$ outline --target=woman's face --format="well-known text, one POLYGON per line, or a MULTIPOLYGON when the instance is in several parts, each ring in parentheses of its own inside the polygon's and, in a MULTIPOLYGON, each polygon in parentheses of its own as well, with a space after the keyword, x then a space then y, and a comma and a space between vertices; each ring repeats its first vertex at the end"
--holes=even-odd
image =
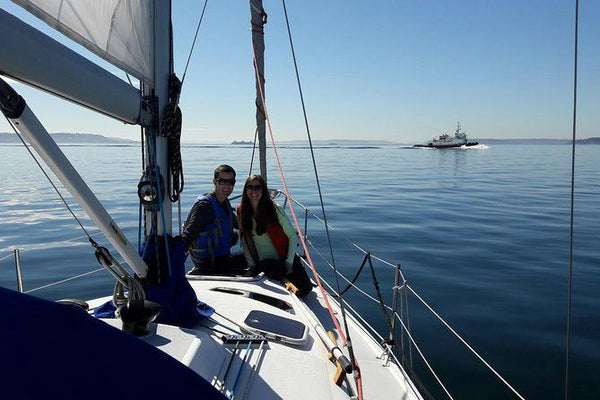
POLYGON ((262 196, 262 186, 259 181, 253 180, 246 184, 244 189, 253 207, 257 206, 262 196))

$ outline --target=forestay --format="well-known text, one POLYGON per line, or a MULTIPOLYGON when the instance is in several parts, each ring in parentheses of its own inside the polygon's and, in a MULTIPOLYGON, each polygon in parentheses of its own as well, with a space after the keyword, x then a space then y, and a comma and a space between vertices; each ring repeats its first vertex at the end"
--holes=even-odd
POLYGON ((154 52, 154 43, 152 39, 153 19, 154 13, 153 2, 145 0, 24 0, 12 0, 54 28, 114 65, 150 85, 154 84, 154 70, 153 66, 154 52))

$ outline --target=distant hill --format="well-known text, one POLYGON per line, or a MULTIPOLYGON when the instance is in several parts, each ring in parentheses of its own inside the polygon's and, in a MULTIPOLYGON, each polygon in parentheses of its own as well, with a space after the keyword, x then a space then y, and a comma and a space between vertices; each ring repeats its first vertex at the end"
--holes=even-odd
MULTIPOLYGON (((58 143, 83 144, 132 144, 137 142, 131 140, 109 137, 98 134, 70 133, 50 133, 51 137, 58 143)), ((0 143, 5 143, 10 144, 15 143, 20 143, 20 139, 13 133, 0 132, 0 143)))
MULTIPOLYGON (((362 140, 340 139, 328 139, 326 140, 312 140, 313 145, 324 146, 353 146, 376 145, 395 145, 399 143, 395 141, 383 140, 362 140)), ((293 145, 308 145, 308 140, 287 140, 279 142, 282 144, 293 145)))
POLYGON ((581 139, 576 140, 576 143, 585 144, 600 144, 600 137, 591 137, 593 138, 581 139))

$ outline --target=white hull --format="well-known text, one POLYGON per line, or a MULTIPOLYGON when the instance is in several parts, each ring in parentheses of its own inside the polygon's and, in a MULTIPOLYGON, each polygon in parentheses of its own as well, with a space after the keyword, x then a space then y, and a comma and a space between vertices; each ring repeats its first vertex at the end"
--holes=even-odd
MULTIPOLYGON (((234 395, 236 399, 349 399, 349 392, 356 392, 353 381, 348 388, 349 379, 339 387, 333 383, 336 367, 327 357, 328 352, 322 343, 315 329, 294 303, 292 296, 278 283, 263 277, 254 280, 250 278, 238 278, 234 280, 211 280, 190 276, 190 282, 199 299, 214 307, 217 311, 210 320, 205 320, 192 329, 188 329, 153 323, 150 335, 143 339, 192 369, 228 396, 234 395), (263 346, 242 344, 235 353, 233 344, 223 344, 221 332, 239 334, 240 330, 231 320, 241 325, 251 310, 258 310, 302 322, 308 327, 308 337, 304 344, 292 345, 269 340, 263 346), (274 298, 292 305, 294 311, 288 312, 238 293, 250 292, 274 298)), ((382 357, 383 349, 371 335, 352 317, 347 317, 355 355, 360 367, 364 399, 423 399, 403 369, 391 362, 386 366, 382 357)), ((326 330, 334 329, 331 320, 322 297, 315 288, 304 300, 326 330)), ((120 329, 121 321, 117 319, 106 319, 107 323, 120 329)), ((109 299, 105 298, 89 302, 91 307, 98 306, 109 299)), ((331 304, 339 318, 340 312, 336 304, 331 304)))

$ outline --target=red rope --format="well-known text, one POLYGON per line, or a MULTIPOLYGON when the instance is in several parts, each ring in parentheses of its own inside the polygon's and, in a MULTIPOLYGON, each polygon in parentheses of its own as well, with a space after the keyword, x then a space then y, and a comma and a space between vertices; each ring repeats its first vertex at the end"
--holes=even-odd
MULTIPOLYGON (((328 297, 321 283, 307 246, 298 220, 293 206, 293 202, 289 201, 289 206, 293 221, 299 233, 299 237, 310 267, 317 282, 317 284, 325 301, 327 308, 336 327, 344 343, 348 341, 347 340, 342 331, 339 322, 335 316, 328 299, 328 297)), ((274 137, 272 131, 263 92, 262 85, 259 84, 259 87, 264 114, 273 148, 280 177, 282 181, 284 192, 287 198, 291 199, 285 177, 283 172, 274 137)), ((256 57, 254 56, 253 58, 257 79, 259 79, 256 57)))
MULTIPOLYGON (((260 93, 265 119, 268 129, 277 165, 278 170, 286 197, 290 199, 289 206, 293 221, 298 231, 300 240, 306 256, 308 263, 317 283, 319 289, 322 295, 332 320, 344 345, 347 345, 348 340, 344 334, 331 306, 328 295, 322 285, 306 243, 304 237, 300 224, 296 215, 283 171, 280 160, 276 144, 268 115, 267 108, 262 85, 258 68, 254 46, 252 46, 254 67, 260 93)), ((354 357, 354 368, 359 400, 363 400, 362 382, 358 360, 354 357)))

